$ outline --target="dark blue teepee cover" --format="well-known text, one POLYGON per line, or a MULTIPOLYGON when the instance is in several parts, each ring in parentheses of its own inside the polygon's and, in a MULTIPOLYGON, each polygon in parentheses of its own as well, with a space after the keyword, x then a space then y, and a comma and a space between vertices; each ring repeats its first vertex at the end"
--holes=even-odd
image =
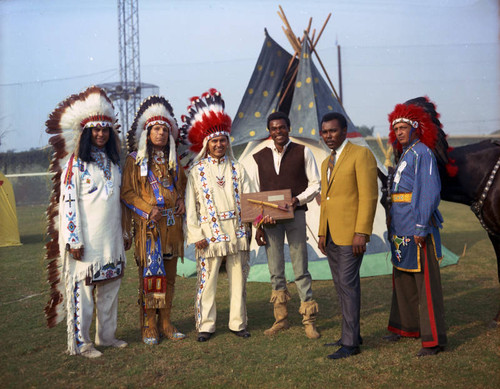
POLYGON ((232 124, 232 144, 235 145, 246 143, 250 141, 263 139, 269 136, 266 126, 266 117, 275 110, 278 105, 283 84, 284 77, 289 63, 292 59, 291 55, 271 38, 265 30, 265 39, 261 52, 247 88, 232 124))
POLYGON ((292 129, 290 135, 296 137, 318 140, 321 120, 324 114, 334 111, 342 113, 348 120, 348 136, 353 137, 360 136, 356 128, 350 120, 344 109, 334 95, 332 91, 314 64, 311 57, 310 47, 305 38, 300 55, 299 67, 294 87, 294 92, 289 114, 292 129))

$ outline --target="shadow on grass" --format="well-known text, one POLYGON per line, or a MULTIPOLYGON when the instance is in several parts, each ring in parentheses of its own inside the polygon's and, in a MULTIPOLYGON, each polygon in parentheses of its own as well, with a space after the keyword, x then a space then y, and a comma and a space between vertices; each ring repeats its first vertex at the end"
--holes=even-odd
POLYGON ((463 252, 465 243, 469 247, 470 247, 485 239, 485 231, 481 230, 475 230, 471 231, 467 231, 441 232, 441 238, 444 245, 451 251, 460 255, 463 252))
POLYGON ((448 280, 446 284, 445 295, 445 307, 449 346, 450 349, 454 349, 472 341, 478 340, 484 337, 492 330, 488 327, 500 307, 498 300, 498 296, 499 292, 497 287, 487 287, 481 284, 481 280, 474 280, 475 287, 467 290, 462 280, 448 280))

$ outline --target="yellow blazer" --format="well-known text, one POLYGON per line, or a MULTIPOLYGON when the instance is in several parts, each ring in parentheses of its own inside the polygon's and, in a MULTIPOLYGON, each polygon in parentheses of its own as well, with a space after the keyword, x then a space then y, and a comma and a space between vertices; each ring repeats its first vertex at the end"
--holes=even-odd
POLYGON ((326 236, 328 227, 333 242, 338 245, 351 245, 355 232, 368 235, 368 240, 372 230, 378 196, 377 173, 377 164, 372 152, 366 147, 360 146, 347 142, 334 167, 331 180, 327 181, 327 171, 329 157, 324 160, 321 167, 321 198, 319 236, 326 236))

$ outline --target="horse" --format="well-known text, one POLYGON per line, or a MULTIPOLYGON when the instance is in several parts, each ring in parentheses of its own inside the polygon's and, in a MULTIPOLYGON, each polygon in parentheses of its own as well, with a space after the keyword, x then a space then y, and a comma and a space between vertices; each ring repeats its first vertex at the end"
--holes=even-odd
MULTIPOLYGON (((441 180, 441 199, 447 201, 468 205, 478 218, 481 224, 486 231, 493 246, 497 260, 498 279, 500 283, 500 140, 486 140, 465 146, 450 148, 434 105, 425 97, 419 97, 408 101, 404 104, 414 104, 422 106, 430 115, 438 130, 438 137, 436 147, 432 150, 436 158, 441 180)), ((378 175, 382 183, 382 194, 381 203, 388 212, 388 177, 379 170, 378 175)), ((492 322, 497 326, 500 326, 500 309, 492 322)), ((399 157, 395 151, 396 162, 399 157)))

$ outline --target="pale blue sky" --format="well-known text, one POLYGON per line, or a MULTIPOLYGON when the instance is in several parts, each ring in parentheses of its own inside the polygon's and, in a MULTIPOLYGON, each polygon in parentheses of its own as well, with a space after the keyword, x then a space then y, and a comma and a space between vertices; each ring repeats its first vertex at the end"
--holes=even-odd
MULTIPOLYGON (((282 5, 294 31, 299 36, 307 26, 309 17, 313 17, 313 27, 319 30, 330 11, 332 16, 316 49, 337 88, 336 38, 342 46, 344 105, 354 124, 372 126, 382 135, 388 134, 387 115, 396 103, 425 94, 437 103, 446 131, 451 134, 485 134, 500 129, 499 7, 497 0, 421 0, 235 1, 167 1, 139 0, 139 19, 142 81, 159 85, 161 93, 171 101, 178 118, 184 114, 189 98, 214 86, 222 92, 229 114, 235 114, 254 67, 264 39, 264 28, 287 50, 292 51, 281 29, 282 23, 277 14, 278 4, 282 5)), ((117 6, 116 0, 0 0, 0 133, 5 132, 0 151, 29 149, 46 145, 48 139, 44 132, 44 123, 48 115, 60 101, 90 85, 119 80, 117 6)))

